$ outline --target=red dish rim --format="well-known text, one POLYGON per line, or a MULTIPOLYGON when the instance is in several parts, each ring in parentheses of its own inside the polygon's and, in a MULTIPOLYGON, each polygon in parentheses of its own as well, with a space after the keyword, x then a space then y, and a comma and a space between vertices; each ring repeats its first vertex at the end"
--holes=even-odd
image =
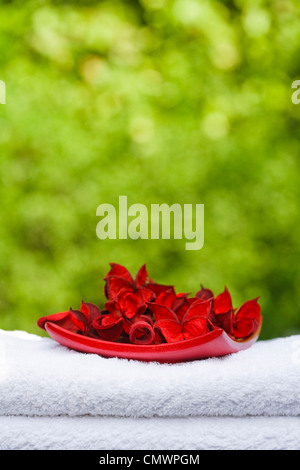
POLYGON ((221 336, 222 336, 232 351, 238 351, 250 347, 257 339, 261 330, 262 320, 261 320, 256 331, 250 336, 243 340, 235 340, 228 335, 223 329, 217 328, 206 334, 190 339, 178 342, 146 345, 137 345, 129 343, 113 342, 94 338, 78 334, 65 329, 49 321, 45 323, 44 327, 49 335, 61 336, 73 343, 84 346, 109 352, 130 353, 130 354, 141 353, 149 354, 153 353, 178 351, 182 351, 208 343, 221 336))

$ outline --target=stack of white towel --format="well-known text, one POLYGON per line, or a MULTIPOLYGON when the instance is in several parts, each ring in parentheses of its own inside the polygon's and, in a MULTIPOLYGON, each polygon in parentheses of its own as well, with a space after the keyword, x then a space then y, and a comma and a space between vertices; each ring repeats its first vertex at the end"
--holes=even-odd
POLYGON ((259 341, 247 350, 223 357, 178 364, 145 363, 114 358, 108 359, 92 354, 86 354, 70 350, 60 345, 50 338, 38 336, 19 331, 0 331, 0 450, 20 449, 107 450, 184 450, 273 449, 300 450, 300 335, 266 341, 259 341))

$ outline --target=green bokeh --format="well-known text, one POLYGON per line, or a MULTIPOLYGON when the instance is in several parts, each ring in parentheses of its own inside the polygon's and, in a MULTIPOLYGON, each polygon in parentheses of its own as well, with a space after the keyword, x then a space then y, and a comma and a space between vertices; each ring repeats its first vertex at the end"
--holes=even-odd
POLYGON ((264 320, 261 339, 300 333, 299 296, 300 269, 299 258, 300 145, 299 141, 300 107, 292 103, 292 82, 300 77, 300 48, 299 7, 296 0, 256 1, 161 0, 121 1, 67 1, 34 0, 28 1, 1 1, 0 6, 0 79, 6 83, 6 105, 0 105, 1 187, 0 262, 0 329, 21 329, 43 335, 36 325, 38 317, 80 306, 81 299, 104 305, 103 278, 112 262, 123 264, 134 273, 146 262, 150 276, 158 282, 174 284, 178 291, 196 292, 201 283, 220 294, 227 284, 236 307, 248 299, 259 296, 264 320), (205 204, 205 240, 203 250, 185 251, 184 240, 99 240, 96 235, 96 208, 103 203, 117 204, 119 195, 127 195, 129 205, 140 202, 148 207, 153 203, 205 204))

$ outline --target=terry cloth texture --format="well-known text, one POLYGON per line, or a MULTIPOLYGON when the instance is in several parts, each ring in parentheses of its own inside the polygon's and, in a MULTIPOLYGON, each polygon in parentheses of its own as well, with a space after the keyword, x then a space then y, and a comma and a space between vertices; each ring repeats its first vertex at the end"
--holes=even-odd
POLYGON ((244 417, 240 418, 228 417, 196 417, 174 418, 132 418, 110 417, 47 417, 1 416, 0 421, 0 450, 109 450, 165 450, 169 451, 190 450, 299 450, 299 433, 300 429, 299 418, 295 417, 244 417))
POLYGON ((300 335, 266 341, 259 341, 247 350, 223 357, 176 364, 147 363, 115 358, 109 359, 93 354, 87 354, 71 350, 60 345, 50 338, 37 336, 20 331, 0 331, 0 449, 11 448, 60 448, 73 446, 79 448, 129 449, 125 434, 131 434, 131 448, 166 448, 202 449, 206 447, 235 448, 300 448, 300 335), (179 442, 180 430, 185 430, 186 439, 179 442), (74 437, 72 442, 66 435, 68 429, 74 437), (43 434, 52 434, 52 439, 42 438, 43 434), (111 437, 108 442, 104 438, 106 431, 111 437), (247 437, 251 434, 252 440, 247 443, 247 437), (92 439, 86 438, 89 431, 92 439))

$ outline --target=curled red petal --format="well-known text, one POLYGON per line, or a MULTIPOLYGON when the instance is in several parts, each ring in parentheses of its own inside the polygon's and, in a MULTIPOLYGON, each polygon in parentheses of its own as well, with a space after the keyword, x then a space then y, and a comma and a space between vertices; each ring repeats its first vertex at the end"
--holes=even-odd
POLYGON ((133 321, 143 321, 147 322, 153 327, 154 324, 152 319, 150 315, 145 313, 141 313, 141 314, 138 313, 134 319, 133 317, 133 321))
POLYGON ((151 325, 152 329, 154 325, 153 320, 150 314, 147 313, 142 311, 143 312, 138 312, 135 316, 130 319, 126 318, 124 318, 124 331, 128 334, 129 334, 132 324, 136 322, 143 321, 148 323, 151 325))
POLYGON ((232 302, 230 294, 226 286, 224 292, 220 294, 214 299, 214 303, 213 308, 215 315, 222 314, 232 310, 232 302))
POLYGON ((149 322, 145 321, 135 321, 131 326, 129 334, 130 342, 134 344, 152 344, 155 338, 155 333, 153 328, 149 322))

